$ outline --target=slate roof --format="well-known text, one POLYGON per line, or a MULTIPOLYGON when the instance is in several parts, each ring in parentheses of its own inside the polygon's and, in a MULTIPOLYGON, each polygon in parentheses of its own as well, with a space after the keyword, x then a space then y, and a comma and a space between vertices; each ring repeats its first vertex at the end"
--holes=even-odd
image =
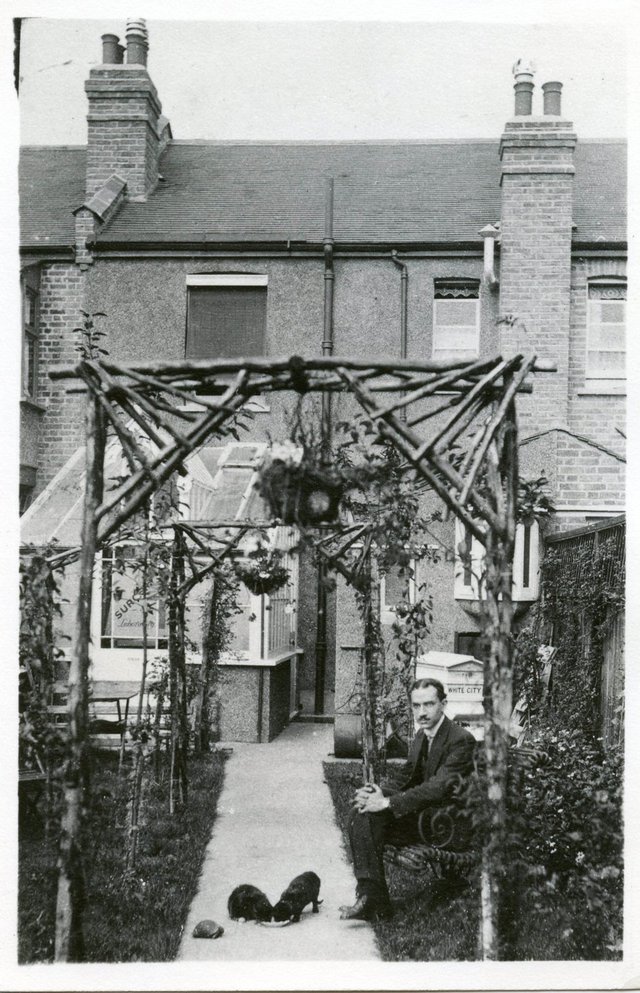
POLYGON ((19 180, 21 245, 25 247, 70 246, 74 244, 74 232, 75 220, 72 212, 85 202, 86 146, 26 146, 21 150, 19 180))
MULTIPOLYGON (((500 166, 497 141, 311 143, 171 142, 161 160, 162 181, 147 203, 127 203, 97 239, 101 244, 241 242, 321 242, 324 235, 325 179, 334 176, 334 237, 337 243, 479 243, 478 229, 500 219, 500 166)), ((22 245, 73 244, 72 210, 83 202, 84 148, 32 147, 23 149, 21 175, 22 245)), ((626 241, 626 145, 621 142, 578 142, 575 161, 574 214, 576 242, 626 241)))

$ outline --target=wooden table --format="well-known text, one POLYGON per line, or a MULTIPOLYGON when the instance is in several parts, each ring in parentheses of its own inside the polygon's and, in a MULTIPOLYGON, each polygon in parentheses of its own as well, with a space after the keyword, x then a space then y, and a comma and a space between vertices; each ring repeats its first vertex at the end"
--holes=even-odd
POLYGON ((118 724, 120 728, 120 738, 119 761, 121 766, 124 757, 125 743, 130 702, 134 698, 140 694, 140 681, 126 681, 98 680, 90 683, 90 703, 115 703, 118 716, 118 724), (121 708, 122 702, 124 702, 124 717, 121 708))
POLYGON ((100 680, 90 682, 90 701, 94 703, 116 703, 119 724, 124 720, 125 730, 128 718, 130 701, 140 693, 140 681, 122 681, 100 680), (121 705, 124 701, 124 719, 122 714, 121 705))

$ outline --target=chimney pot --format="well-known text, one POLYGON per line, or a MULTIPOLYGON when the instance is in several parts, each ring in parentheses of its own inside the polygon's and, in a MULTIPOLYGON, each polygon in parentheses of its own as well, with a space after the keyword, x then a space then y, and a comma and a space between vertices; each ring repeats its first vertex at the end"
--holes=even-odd
POLYGON ((119 43, 117 46, 117 56, 116 60, 117 64, 123 64, 126 48, 124 45, 119 43))
POLYGON ((148 37, 145 19, 139 18, 127 20, 126 34, 127 44, 127 64, 147 65, 148 37))
POLYGON ((516 81, 514 85, 515 95, 515 116, 529 116, 532 112, 532 100, 534 85, 533 81, 535 70, 534 64, 523 59, 519 59, 514 65, 512 71, 516 81))
POLYGON ((562 83, 556 81, 552 81, 542 84, 543 96, 543 103, 544 115, 548 115, 561 116, 561 105, 562 83))
POLYGON ((101 36, 102 46, 102 64, 113 64, 122 61, 118 59, 118 50, 121 46, 119 44, 119 38, 114 34, 104 34, 101 36))

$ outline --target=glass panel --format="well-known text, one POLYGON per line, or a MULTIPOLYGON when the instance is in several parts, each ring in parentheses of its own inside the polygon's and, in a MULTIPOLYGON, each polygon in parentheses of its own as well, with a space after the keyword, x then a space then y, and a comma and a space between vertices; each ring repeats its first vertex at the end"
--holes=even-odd
POLYGON ((625 329, 624 325, 618 324, 601 324, 593 326, 590 330, 590 346, 592 350, 608 350, 625 351, 625 329))
POLYGON ((225 460, 225 465, 232 465, 236 464, 245 465, 251 465, 255 459, 258 451, 258 447, 254 445, 238 445, 231 448, 225 460))
POLYGON ((477 357, 477 350, 470 351, 465 349, 439 348, 434 348, 432 357, 443 360, 447 359, 453 361, 457 361, 467 359, 471 360, 477 357))
POLYGON ((523 539, 523 562, 522 585, 524 589, 528 588, 530 584, 531 554, 531 524, 525 524, 523 528, 524 532, 523 539))
POLYGON ((102 606, 101 615, 101 636, 110 638, 112 633, 111 618, 112 594, 112 562, 106 551, 103 553, 102 570, 102 593, 101 602, 102 606))
MULTIPOLYGON (((140 550, 132 546, 120 546, 115 549, 104 549, 102 564, 101 619, 101 646, 105 648, 143 648, 143 613, 140 599, 141 572, 135 560, 140 550)), ((149 647, 166 648, 168 632, 165 601, 156 600, 150 602, 147 617, 147 643, 149 647)))
POLYGON ((212 512, 216 520, 223 521, 235 519, 239 509, 241 501, 251 481, 253 474, 253 469, 234 468, 222 469, 218 482, 218 488, 213 499, 213 508, 212 512))
POLYGON ((238 605, 241 609, 241 613, 234 615, 232 619, 231 629, 232 635, 227 650, 232 654, 236 653, 241 654, 249 652, 249 644, 250 624, 257 625, 261 624, 259 616, 253 615, 251 607, 250 594, 244 585, 240 584, 238 596, 238 605))
POLYGON ((399 567, 395 567, 385 574, 385 605, 389 607, 394 607, 399 604, 406 601, 406 594, 408 587, 409 580, 408 569, 405 568, 403 577, 399 575, 399 567))
POLYGON ((290 645, 290 633, 291 629, 290 618, 290 613, 287 609, 291 601, 291 589, 288 584, 275 592, 269 599, 269 654, 277 654, 288 649, 290 645))
POLYGON ((625 352, 601 351, 588 351, 588 375, 603 378, 623 378, 625 369, 625 352))
POLYGON ((625 319, 625 310, 626 304, 622 301, 603 301, 600 302, 601 320, 605 322, 616 323, 624 323, 625 319))
POLYGON ((477 342, 477 330, 475 326, 455 326, 436 329, 436 338, 444 345, 451 348, 475 351, 477 342))
POLYGON ((238 357, 264 354, 267 290, 263 287, 189 287, 187 340, 186 355, 190 358, 238 357))
MULTIPOLYGON (((120 647, 131 646, 133 640, 142 647, 142 606, 136 597, 139 595, 138 586, 139 577, 128 570, 124 572, 115 572, 113 578, 112 611, 112 635, 114 639, 114 647, 120 647)), ((155 622, 150 617, 148 634, 150 638, 155 630, 155 622)))
MULTIPOLYGON (((193 644, 187 646, 187 650, 194 650, 201 653, 204 622, 204 610, 209 607, 209 598, 210 582, 202 582, 189 593, 185 607, 185 633, 187 640, 193 644)), ((168 636, 166 622, 160 629, 162 635, 168 636)), ((159 620, 164 621, 162 615, 159 620)))
POLYGON ((471 325, 475 326, 477 322, 477 313, 479 301, 476 299, 457 299, 453 300, 437 300, 435 303, 435 323, 440 326, 457 325, 471 325))
POLYGON ((31 290, 27 289, 25 293, 25 314, 24 316, 25 326, 31 329, 35 329, 36 323, 36 307, 37 295, 31 290))
POLYGON ((472 551, 472 546, 473 536, 465 527, 464 540, 463 582, 465 586, 470 586, 472 582, 473 574, 472 559, 471 561, 472 551))

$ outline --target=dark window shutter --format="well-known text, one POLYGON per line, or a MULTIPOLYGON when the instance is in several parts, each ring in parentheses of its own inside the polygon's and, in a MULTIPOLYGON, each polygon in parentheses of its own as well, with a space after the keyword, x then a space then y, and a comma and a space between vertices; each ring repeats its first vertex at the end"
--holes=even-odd
POLYGON ((208 287, 189 287, 186 357, 196 359, 206 359, 263 355, 265 350, 266 305, 267 293, 266 287, 208 287))

